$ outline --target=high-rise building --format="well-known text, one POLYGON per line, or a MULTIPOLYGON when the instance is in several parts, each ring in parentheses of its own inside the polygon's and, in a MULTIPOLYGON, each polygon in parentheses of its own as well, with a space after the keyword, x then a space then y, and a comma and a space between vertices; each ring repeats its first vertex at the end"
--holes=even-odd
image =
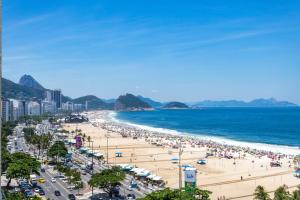
POLYGON ((10 120, 11 112, 12 112, 11 107, 10 101, 7 99, 2 99, 1 102, 1 113, 2 111, 1 115, 2 121, 4 121, 5 122, 10 120))
POLYGON ((28 115, 37 116, 41 115, 41 108, 40 103, 32 101, 31 100, 28 104, 28 115))
POLYGON ((42 114, 47 113, 55 113, 57 109, 56 108, 56 103, 53 101, 42 101, 41 105, 42 109, 42 114))
POLYGON ((53 91, 47 90, 46 90, 44 94, 44 100, 49 102, 52 101, 53 101, 53 91))
POLYGON ((61 90, 54 90, 53 93, 53 100, 56 104, 56 108, 59 108, 57 109, 61 108, 62 104, 62 99, 61 90))

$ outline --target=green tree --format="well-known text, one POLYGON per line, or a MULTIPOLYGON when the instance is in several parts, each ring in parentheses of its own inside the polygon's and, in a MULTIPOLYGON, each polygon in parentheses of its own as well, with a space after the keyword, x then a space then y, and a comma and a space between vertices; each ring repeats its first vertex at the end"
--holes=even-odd
POLYGON ((194 193, 189 193, 182 190, 181 193, 179 189, 174 189, 166 188, 163 190, 156 191, 146 195, 145 197, 139 199, 142 200, 184 200, 209 200, 211 192, 206 190, 202 190, 197 188, 195 189, 194 193))
POLYGON ((8 165, 7 172, 6 176, 9 180, 7 184, 7 187, 9 187, 11 180, 15 178, 20 178, 29 179, 30 175, 30 174, 34 173, 39 174, 39 170, 41 165, 36 159, 31 157, 30 155, 20 152, 19 152, 11 155, 11 161, 8 165))
POLYGON ((259 185, 255 190, 254 197, 255 200, 271 200, 268 193, 266 192, 264 187, 259 185))
POLYGON ((53 158, 55 157, 56 159, 56 161, 57 163, 58 157, 65 157, 68 152, 67 148, 64 143, 65 142, 60 141, 56 141, 50 148, 48 151, 48 155, 53 158))
POLYGON ((286 187, 282 186, 280 187, 275 191, 274 196, 274 200, 291 200, 291 196, 289 192, 287 191, 286 187))
POLYGON ((294 200, 300 200, 300 184, 297 188, 297 190, 293 191, 292 198, 294 200))
POLYGON ((93 174, 91 178, 88 183, 90 186, 94 187, 98 187, 102 189, 107 193, 108 193, 111 198, 112 194, 112 190, 117 186, 121 184, 119 183, 125 179, 125 173, 119 168, 121 167, 114 166, 110 169, 106 169, 98 173, 93 174))

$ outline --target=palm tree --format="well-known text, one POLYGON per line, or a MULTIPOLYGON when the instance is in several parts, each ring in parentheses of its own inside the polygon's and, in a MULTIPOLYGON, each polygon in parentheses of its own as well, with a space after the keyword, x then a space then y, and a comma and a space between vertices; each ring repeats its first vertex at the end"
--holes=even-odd
POLYGON ((287 191, 286 187, 282 186, 280 187, 275 191, 274 196, 274 200, 292 200, 290 193, 287 191))
POLYGON ((90 148, 91 137, 89 136, 88 135, 87 140, 89 142, 89 146, 90 148))
POLYGON ((268 193, 266 192, 264 187, 259 185, 255 190, 254 197, 255 200, 271 200, 268 193))

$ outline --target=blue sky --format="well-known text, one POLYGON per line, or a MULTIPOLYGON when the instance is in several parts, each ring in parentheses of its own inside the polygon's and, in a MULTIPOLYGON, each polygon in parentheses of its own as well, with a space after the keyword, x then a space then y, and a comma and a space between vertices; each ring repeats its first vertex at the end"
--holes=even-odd
POLYGON ((110 98, 128 92, 145 96, 164 101, 174 100, 185 101, 194 101, 208 99, 222 100, 233 99, 250 100, 256 98, 275 98, 300 103, 300 1, 296 0, 215 0, 176 1, 172 0, 151 1, 147 0, 32 0, 5 0, 3 4, 3 76, 16 82, 23 74, 31 74, 43 85, 48 88, 61 88, 64 94, 73 97, 89 94, 94 94, 102 98, 110 98))

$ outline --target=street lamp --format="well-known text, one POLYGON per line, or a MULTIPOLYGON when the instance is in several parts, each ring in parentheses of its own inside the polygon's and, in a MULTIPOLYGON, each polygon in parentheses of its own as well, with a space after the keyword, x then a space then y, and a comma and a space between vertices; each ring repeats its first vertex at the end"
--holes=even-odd
POLYGON ((179 163, 178 161, 179 165, 179 190, 180 200, 181 200, 181 196, 182 184, 182 177, 181 162, 181 156, 183 151, 182 148, 181 139, 180 137, 179 150, 179 163))
MULTIPOLYGON (((93 141, 91 141, 92 145, 92 166, 91 164, 92 168, 92 176, 94 171, 94 167, 93 164, 94 166, 93 159, 94 155, 93 148, 93 141)), ((93 185, 92 187, 92 198, 93 196, 93 185)))
POLYGON ((106 157, 107 166, 109 166, 108 152, 108 137, 109 139, 108 135, 109 136, 107 132, 106 137, 107 141, 107 145, 106 148, 107 146, 106 153, 107 154, 106 157))

